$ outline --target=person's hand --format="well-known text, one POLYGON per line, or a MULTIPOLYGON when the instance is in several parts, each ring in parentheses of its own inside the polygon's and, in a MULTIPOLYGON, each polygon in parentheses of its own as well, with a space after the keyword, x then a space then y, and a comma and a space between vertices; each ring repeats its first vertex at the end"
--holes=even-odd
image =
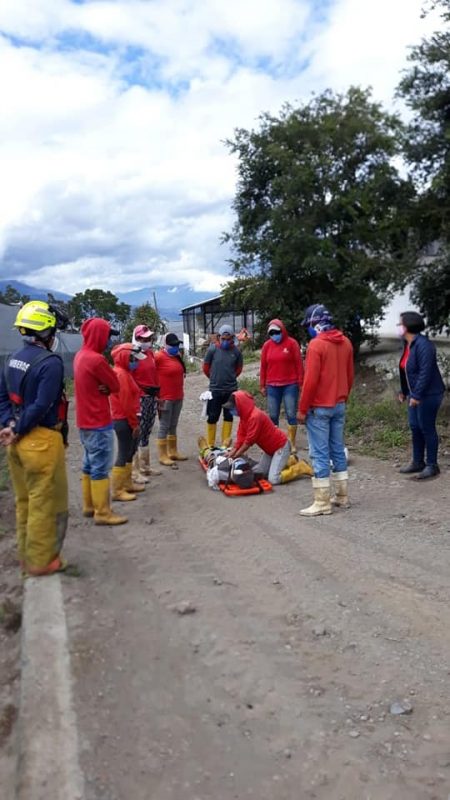
POLYGON ((303 414, 299 412, 297 415, 297 420, 299 424, 305 424, 306 420, 306 414, 303 414))
POLYGON ((107 396, 111 394, 111 390, 110 389, 107 385, 103 384, 100 384, 98 388, 100 393, 107 396))
POLYGON ((140 432, 140 427, 138 426, 132 430, 132 438, 136 440, 137 439, 139 438, 140 432))
POLYGON ((401 403, 405 402, 406 398, 404 394, 400 392, 399 394, 398 392, 398 401, 401 403))
POLYGON ((261 387, 260 389, 260 393, 265 397, 267 395, 267 391, 266 387, 261 387))
POLYGON ((0 445, 7 447, 8 446, 15 442, 18 438, 17 434, 16 434, 14 429, 8 426, 4 428, 0 431, 0 445))
POLYGON ((411 407, 415 407, 419 405, 420 405, 420 401, 416 399, 411 397, 409 400, 409 406, 411 407))

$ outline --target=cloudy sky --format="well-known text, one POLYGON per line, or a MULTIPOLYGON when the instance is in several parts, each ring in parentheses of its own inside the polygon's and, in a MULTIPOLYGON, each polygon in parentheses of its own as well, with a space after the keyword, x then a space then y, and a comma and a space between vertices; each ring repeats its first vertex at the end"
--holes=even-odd
POLYGON ((409 47, 431 30, 432 20, 420 20, 421 0, 164 0, 0 0, 0 278, 18 278, 32 284, 74 293, 90 286, 126 291, 146 286, 189 284, 200 291, 216 292, 228 274, 226 249, 219 243, 221 233, 232 226, 231 202, 235 184, 235 163, 222 142, 238 127, 254 127, 261 111, 278 112, 284 102, 306 101, 312 92, 328 88, 344 90, 352 83, 374 86, 374 96, 392 107, 394 90, 409 47))

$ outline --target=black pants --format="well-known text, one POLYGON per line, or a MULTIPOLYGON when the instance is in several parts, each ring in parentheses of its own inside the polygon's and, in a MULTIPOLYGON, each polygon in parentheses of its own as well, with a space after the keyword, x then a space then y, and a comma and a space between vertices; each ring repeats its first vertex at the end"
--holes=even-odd
POLYGON ((117 438, 118 446, 118 450, 115 463, 115 466, 122 467, 131 462, 135 453, 137 446, 137 439, 133 438, 131 427, 126 419, 114 420, 114 428, 117 438))
MULTIPOLYGON (((207 422, 211 424, 217 423, 219 419, 222 409, 222 405, 229 400, 232 393, 237 390, 234 389, 229 391, 225 391, 211 390, 213 397, 212 399, 208 401, 207 408, 207 422)), ((223 409, 223 417, 224 421, 232 422, 233 416, 229 409, 223 409)))

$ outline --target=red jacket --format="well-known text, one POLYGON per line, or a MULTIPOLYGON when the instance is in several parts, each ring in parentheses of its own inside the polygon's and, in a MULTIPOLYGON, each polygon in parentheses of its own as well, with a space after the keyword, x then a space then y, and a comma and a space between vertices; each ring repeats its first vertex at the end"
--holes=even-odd
POLYGON ((236 450, 245 443, 248 447, 256 443, 267 455, 272 455, 279 449, 285 445, 288 440, 286 434, 274 424, 266 413, 256 407, 253 397, 246 391, 239 390, 233 394, 236 406, 240 419, 236 441, 234 446, 236 450))
POLYGON ((160 389, 159 398, 162 400, 179 400, 183 399, 184 393, 184 377, 185 371, 184 366, 180 358, 176 356, 170 356, 165 349, 158 351, 155 355, 155 359, 157 368, 158 382, 160 389))
POLYGON ((84 343, 80 351, 75 355, 74 364, 74 377, 76 416, 76 423, 79 428, 86 429, 95 429, 105 427, 112 423, 109 399, 107 395, 100 393, 99 386, 104 385, 108 387, 111 393, 119 392, 119 383, 113 370, 102 353, 105 349, 110 335, 111 324, 102 318, 91 318, 82 323, 81 332, 84 339, 84 343))
POLYGON ((263 345, 261 353, 260 376, 260 384, 261 390, 268 385, 277 386, 283 386, 291 384, 298 384, 301 388, 303 381, 304 369, 299 343, 293 338, 288 336, 285 326, 281 320, 275 319, 269 323, 269 330, 271 325, 276 325, 281 328, 282 339, 279 344, 269 338, 263 345))
POLYGON ((299 412, 305 415, 312 407, 334 407, 337 403, 346 401, 351 391, 354 375, 353 348, 349 339, 339 330, 334 329, 319 334, 310 341, 307 352, 303 387, 299 403, 299 412))
MULTIPOLYGON (((152 350, 145 351, 146 359, 137 362, 138 366, 137 368, 133 373, 133 378, 141 390, 151 387, 158 387, 158 382, 157 369, 155 360, 155 356, 152 350)), ((145 395, 145 391, 141 391, 141 395, 145 395)))
POLYGON ((126 419, 132 429, 138 428, 139 423, 138 414, 140 407, 140 400, 141 392, 129 369, 130 350, 132 345, 128 344, 123 344, 114 347, 111 354, 114 362, 114 371, 117 377, 120 388, 119 393, 111 396, 111 406, 112 416, 114 420, 126 419))

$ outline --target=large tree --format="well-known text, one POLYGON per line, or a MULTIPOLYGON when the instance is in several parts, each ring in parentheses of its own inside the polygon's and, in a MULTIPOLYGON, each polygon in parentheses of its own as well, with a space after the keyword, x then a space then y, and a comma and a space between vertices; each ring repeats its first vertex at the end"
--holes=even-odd
POLYGON ((68 304, 68 308, 70 316, 75 326, 79 327, 83 320, 95 316, 102 317, 121 330, 129 318, 131 307, 127 304, 120 302, 116 296, 111 292, 100 289, 89 289, 83 292, 75 294, 68 304))
POLYGON ((371 99, 370 92, 351 87, 345 96, 326 92, 297 109, 286 105, 278 118, 265 113, 261 116, 258 130, 237 129, 234 140, 228 142, 231 152, 238 156, 238 185, 233 207, 237 217, 233 230, 224 237, 233 247, 232 265, 235 279, 225 293, 244 306, 253 305, 264 321, 274 315, 279 316, 295 331, 304 308, 312 302, 328 303, 339 323, 353 336, 356 347, 381 316, 385 305, 408 263, 407 210, 414 192, 411 182, 401 177, 395 164, 399 146, 401 123, 398 117, 387 113, 371 99))
POLYGON ((155 308, 148 303, 146 303, 134 309, 129 319, 122 332, 122 336, 125 341, 131 341, 134 327, 140 324, 144 324, 154 332, 158 334, 164 332, 164 324, 155 308))
POLYGON ((16 288, 9 284, 8 284, 3 292, 0 291, 0 303, 12 305, 16 305, 20 303, 24 304, 30 301, 30 296, 26 294, 21 294, 16 288))
POLYGON ((450 334, 450 0, 436 0, 428 4, 426 11, 435 9, 440 11, 442 22, 441 29, 412 49, 410 56, 411 67, 401 81, 398 91, 412 110, 414 116, 407 129, 404 141, 405 157, 412 168, 418 191, 418 197, 413 209, 412 222, 417 242, 416 270, 413 279, 413 298, 427 318, 430 326, 435 332, 445 330, 450 334))

